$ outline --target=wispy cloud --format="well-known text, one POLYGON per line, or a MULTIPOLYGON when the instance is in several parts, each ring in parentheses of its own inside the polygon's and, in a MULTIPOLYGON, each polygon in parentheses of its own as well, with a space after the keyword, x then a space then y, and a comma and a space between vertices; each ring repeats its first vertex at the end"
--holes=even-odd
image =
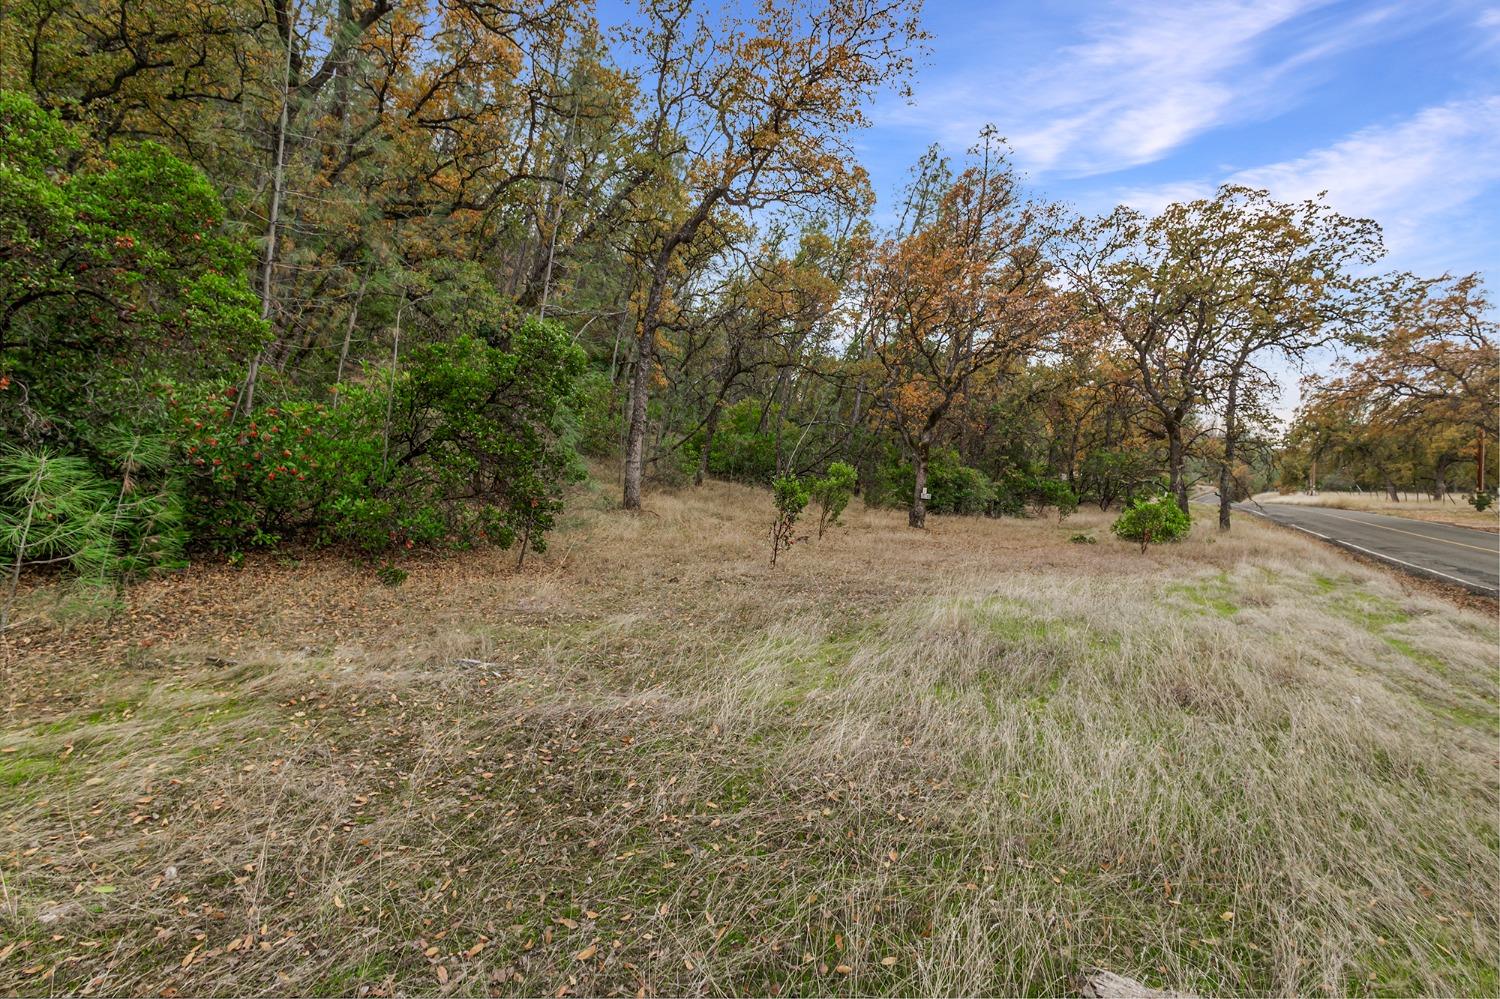
POLYGON ((1240 171, 1230 178, 1233 182, 1270 189, 1285 198, 1306 198, 1327 190, 1331 202, 1344 212, 1383 220, 1394 231, 1465 205, 1500 182, 1500 95, 1481 99, 1457 101, 1430 108, 1392 126, 1366 128, 1330 146, 1293 160, 1240 171))
POLYGON ((1041 170, 1056 168, 1073 175, 1100 172, 1152 161, 1232 115, 1242 89, 1230 81, 1230 71, 1247 66, 1266 34, 1317 5, 1316 0, 1271 0, 1267 2, 1216 1, 1145 10, 1134 3, 1088 26, 1093 40, 1063 50, 1052 67, 1040 75, 1031 91, 1039 98, 1032 106, 1040 123, 1023 125, 1010 136, 1022 156, 1041 170))
POLYGON ((1091 211, 1106 210, 1116 204, 1123 204, 1149 215, 1157 215, 1170 204, 1191 201, 1212 196, 1216 187, 1211 181, 1185 180, 1152 185, 1144 185, 1121 189, 1114 192, 1112 196, 1100 199, 1093 199, 1096 203, 1086 207, 1091 211))
MULTIPOLYGON (((1493 242, 1494 234, 1483 231, 1478 219, 1495 217, 1500 201, 1500 99, 1499 95, 1444 103, 1392 124, 1368 127, 1301 157, 1232 172, 1218 181, 1268 189, 1279 200, 1303 200, 1326 192, 1330 205, 1346 215, 1373 218, 1382 225, 1392 265, 1422 269, 1486 265, 1478 240, 1493 242)), ((1148 212, 1158 211, 1167 203, 1208 195, 1216 185, 1213 179, 1194 179, 1118 191, 1118 200, 1148 212)))
MULTIPOLYGON (((1368 43, 1416 17, 1397 4, 1372 7, 1355 16, 1316 16, 1331 0, 1198 0, 1174 4, 1133 0, 1116 0, 1077 25, 1074 42, 1048 54, 1045 62, 985 79, 970 68, 960 77, 925 81, 916 106, 886 109, 885 122, 923 129, 954 150, 970 144, 983 124, 993 121, 1011 142, 1021 165, 1035 175, 1088 176, 1155 162, 1212 128, 1285 110, 1316 75, 1316 68, 1343 50, 1368 43)), ((1007 51, 1002 28, 975 27, 975 32, 993 31, 998 52, 1007 51)))

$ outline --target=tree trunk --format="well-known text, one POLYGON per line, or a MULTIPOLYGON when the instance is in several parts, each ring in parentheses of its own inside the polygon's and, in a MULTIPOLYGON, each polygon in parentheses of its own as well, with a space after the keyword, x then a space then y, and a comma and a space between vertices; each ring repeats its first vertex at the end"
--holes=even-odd
MULTIPOLYGON (((370 263, 362 276, 356 296, 348 318, 337 364, 335 379, 335 386, 340 385, 350 349, 352 334, 357 322, 360 308, 373 263, 370 263)), ((343 393, 341 388, 335 395, 333 401, 335 409, 339 404, 343 393)))
POLYGON ((1229 531, 1231 526, 1231 514, 1233 475, 1233 466, 1237 443, 1236 408, 1238 380, 1238 372, 1229 380, 1225 409, 1224 453, 1220 468, 1218 526, 1220 531, 1229 531))
POLYGON ((776 410, 772 432, 774 445, 773 446, 774 465, 777 477, 785 474, 786 470, 783 466, 783 444, 782 434, 784 422, 783 417, 786 407, 784 399, 779 402, 773 396, 773 404, 776 410))
POLYGON ((924 443, 914 450, 913 462, 914 476, 914 488, 911 507, 909 511, 909 526, 919 529, 925 529, 926 503, 924 495, 927 478, 928 445, 924 443))
POLYGON ((1180 426, 1173 424, 1167 427, 1170 490, 1182 512, 1189 512, 1184 466, 1185 458, 1180 426))
POLYGON ((1482 493, 1486 492, 1486 444, 1485 431, 1481 429, 1478 436, 1477 449, 1477 472, 1476 476, 1477 492, 1482 493))
POLYGON ((1220 466, 1219 483, 1218 526, 1220 531, 1229 531, 1231 526, 1231 508, 1232 504, 1231 493, 1233 478, 1228 458, 1220 466))
POLYGON ((621 310, 617 321, 610 365, 609 379, 612 387, 617 384, 619 351, 620 342, 623 337, 628 320, 628 308, 621 310))
POLYGON ((637 355, 630 383, 629 408, 629 423, 624 464, 623 506, 628 510, 639 510, 641 506, 641 483, 643 471, 649 385, 654 352, 654 334, 644 332, 637 339, 637 355))
POLYGON ((702 485, 707 475, 711 448, 719 422, 722 405, 722 398, 716 398, 705 423, 703 443, 700 452, 698 464, 694 479, 694 486, 702 485))
POLYGON ((774 386, 761 409, 756 430, 757 435, 766 433, 769 428, 773 410, 777 405, 782 392, 787 369, 781 366, 778 370, 774 386))
POLYGON ((624 464, 623 505, 626 510, 639 510, 641 506, 641 485, 643 472, 648 399, 654 358, 656 331, 667 282, 667 268, 670 257, 670 249, 657 259, 652 275, 652 281, 639 323, 635 366, 631 377, 629 423, 624 464))

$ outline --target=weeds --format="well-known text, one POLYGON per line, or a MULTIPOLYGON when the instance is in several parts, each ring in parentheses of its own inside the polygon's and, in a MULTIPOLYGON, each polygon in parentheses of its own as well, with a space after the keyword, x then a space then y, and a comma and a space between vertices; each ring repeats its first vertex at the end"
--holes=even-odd
MULTIPOLYGON (((1211 545, 1194 537, 1143 557, 1108 535, 1083 549, 1043 522, 936 519, 915 538, 898 515, 853 509, 844 530, 772 573, 764 562, 764 493, 712 483, 688 495, 655 498, 656 519, 619 517, 603 493, 575 513, 523 575, 499 552, 411 562, 399 592, 324 558, 284 567, 268 557, 133 588, 126 620, 47 626, 45 592, 26 592, 7 653, 27 680, 25 707, 0 737, 0 867, 9 900, 0 912, 0 990, 28 994, 621 994, 1057 994, 1100 966, 1158 987, 1202 994, 1493 994, 1500 890, 1494 621, 1438 602, 1299 538, 1253 522, 1211 545), (117 634, 161 643, 106 658, 117 634)), ((1107 527, 1103 515, 1080 514, 1085 530, 1107 527)))

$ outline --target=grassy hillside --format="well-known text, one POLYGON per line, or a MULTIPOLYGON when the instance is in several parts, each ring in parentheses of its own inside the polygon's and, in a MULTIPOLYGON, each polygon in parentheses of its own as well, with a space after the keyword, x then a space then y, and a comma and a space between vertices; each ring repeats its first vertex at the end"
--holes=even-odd
POLYGON ((1166 988, 1213 993, 1495 994, 1500 950, 1496 622, 1247 517, 1223 540, 1206 524, 1186 543, 1142 555, 1092 513, 1057 522, 935 519, 926 534, 908 530, 901 512, 850 511, 845 526, 767 566, 768 500, 764 492, 716 484, 651 500, 641 518, 611 510, 607 485, 578 496, 550 551, 517 573, 503 552, 417 562, 397 589, 338 559, 252 558, 243 569, 206 566, 137 587, 112 621, 78 619, 51 590, 28 593, 5 656, 13 700, 0 747, 0 993, 641 994, 1065 993, 1098 967, 1166 988))

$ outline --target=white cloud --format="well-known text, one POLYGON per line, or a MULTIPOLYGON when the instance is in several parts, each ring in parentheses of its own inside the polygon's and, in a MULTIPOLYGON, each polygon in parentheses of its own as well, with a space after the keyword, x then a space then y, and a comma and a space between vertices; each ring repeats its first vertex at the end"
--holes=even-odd
POLYGON ((1099 174, 1156 161, 1211 128, 1284 110, 1334 56, 1425 17, 1399 4, 1375 7, 1354 16, 1315 16, 1330 0, 1198 0, 1169 4, 1144 0, 1114 0, 1076 27, 1077 42, 1047 52, 1045 62, 1015 71, 1003 28, 974 26, 975 37, 995 35, 996 69, 993 78, 962 65, 962 74, 923 82, 915 106, 887 107, 880 116, 884 123, 923 129, 954 151, 971 145, 983 124, 994 122, 1014 147, 1019 164, 1032 173, 1075 177, 1099 174))
POLYGON ((1391 256, 1397 259, 1442 255, 1443 243, 1454 238, 1446 223, 1500 187, 1500 95, 1433 106, 1395 125, 1365 128, 1330 146, 1289 161, 1239 171, 1228 178, 1230 182, 1268 189, 1281 200, 1304 199, 1326 190, 1329 202, 1344 214, 1373 218, 1382 224, 1391 256))
MULTIPOLYGON (((1379 266, 1435 274, 1446 270, 1461 274, 1476 269, 1497 273, 1495 220, 1500 217, 1500 95, 1431 106, 1407 119, 1387 125, 1366 128, 1298 158, 1227 173, 1220 181, 1268 189, 1279 201, 1303 200, 1327 191, 1327 201, 1344 215, 1373 218, 1383 226, 1388 255, 1379 266)), ((1217 184, 1211 180, 1184 180, 1115 191, 1113 200, 1154 215, 1170 203, 1211 196, 1217 184)), ((1296 371, 1278 368, 1276 373, 1281 392, 1276 414, 1286 419, 1299 401, 1296 371)))
POLYGON ((1040 169, 1058 168, 1073 175, 1097 172, 1154 161, 1195 135, 1233 115, 1242 88, 1230 79, 1232 70, 1246 65, 1256 54, 1264 35, 1317 5, 1318 0, 1217 0, 1172 6, 1131 4, 1090 26, 1091 41, 1065 49, 1035 82, 1032 108, 1043 123, 1016 130, 1010 137, 1021 155, 1040 169))
POLYGON ((1156 185, 1135 187, 1120 190, 1115 193, 1111 202, 1127 205, 1149 215, 1157 215, 1170 204, 1184 202, 1213 196, 1215 188, 1213 184, 1199 181, 1178 181, 1156 185))
POLYGON ((1500 216, 1500 95, 1431 106, 1400 122, 1362 129, 1330 145, 1293 159, 1229 172, 1220 178, 1190 179, 1114 191, 1109 203, 1124 203, 1153 215, 1170 203, 1210 196, 1219 182, 1267 189, 1280 201, 1301 201, 1326 192, 1329 204, 1344 215, 1375 219, 1383 228, 1390 266, 1420 270, 1470 270, 1494 264, 1483 244, 1494 244, 1494 219, 1500 216))

